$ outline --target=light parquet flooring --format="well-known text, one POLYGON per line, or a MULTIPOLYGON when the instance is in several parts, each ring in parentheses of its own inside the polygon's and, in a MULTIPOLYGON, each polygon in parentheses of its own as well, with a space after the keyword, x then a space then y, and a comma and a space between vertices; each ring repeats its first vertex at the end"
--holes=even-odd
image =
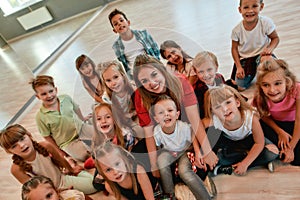
MULTIPOLYGON (((117 8, 125 12, 130 20, 133 29, 147 29, 159 45, 166 39, 172 39, 179 43, 186 52, 192 56, 202 50, 208 50, 214 52, 219 60, 219 72, 224 74, 225 78, 229 78, 233 62, 230 53, 231 42, 230 38, 231 30, 241 19, 238 9, 238 1, 198 0, 138 0, 125 0, 113 2, 95 15, 93 20, 73 39, 71 43, 62 50, 59 55, 45 65, 38 73, 53 75, 60 94, 65 93, 71 95, 80 106, 85 114, 91 112, 92 100, 82 86, 79 76, 75 68, 74 61, 76 57, 83 53, 91 56, 96 63, 113 59, 115 58, 111 46, 117 36, 114 34, 107 18, 108 14, 112 9, 117 8)), ((270 173, 265 169, 259 168, 250 170, 246 176, 222 175, 213 178, 218 190, 217 200, 254 199, 300 199, 300 168, 288 165, 277 163, 274 173, 270 173)), ((277 31, 280 37, 280 43, 275 52, 276 56, 284 59, 289 63, 292 70, 300 81, 299 68, 300 43, 299 39, 300 29, 300 1, 290 0, 265 0, 265 7, 261 14, 268 16, 273 19, 277 27, 277 31)), ((0 118, 6 119, 14 115, 18 109, 34 94, 27 82, 34 75, 24 63, 21 56, 15 55, 13 61, 5 51, 0 55, 5 64, 1 68, 1 94, 0 98, 1 108, 0 118)), ((9 171, 11 163, 10 157, 0 148, 0 165, 1 187, 0 199, 20 199, 20 185, 12 176, 9 171)), ((37 140, 41 140, 36 127, 34 117, 40 105, 39 101, 35 100, 17 122, 23 125, 31 132, 37 140)), ((55 32, 51 32, 51 39, 47 38, 50 34, 46 34, 46 38, 36 41, 30 37, 22 39, 23 45, 28 45, 28 49, 38 48, 39 45, 46 46, 51 44, 46 43, 58 37, 55 32)), ((110 197, 104 198, 101 192, 91 196, 95 199, 113 199, 110 197)), ((32 52, 32 58, 38 60, 40 52, 32 52)), ((245 93, 251 97, 253 90, 250 90, 245 93)), ((16 49, 17 54, 23 54, 16 49)), ((7 123, 1 122, 2 127, 7 123)))

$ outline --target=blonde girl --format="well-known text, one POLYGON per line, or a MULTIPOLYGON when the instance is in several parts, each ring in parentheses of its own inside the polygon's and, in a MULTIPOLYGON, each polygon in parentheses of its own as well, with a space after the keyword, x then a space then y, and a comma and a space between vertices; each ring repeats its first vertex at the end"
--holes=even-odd
POLYGON ((296 81, 295 75, 290 71, 287 63, 283 60, 269 57, 265 59, 265 61, 260 64, 257 70, 257 82, 256 84, 257 92, 254 99, 254 104, 257 108, 261 116, 263 129, 265 134, 272 142, 278 146, 281 152, 281 159, 285 162, 300 166, 300 145, 299 141, 300 135, 300 83, 296 81))
POLYGON ((42 175, 48 177, 53 181, 56 188, 61 189, 72 187, 87 194, 95 193, 95 190, 92 184, 93 176, 87 172, 83 171, 81 166, 75 164, 72 168, 65 158, 61 156, 61 155, 52 144, 46 141, 38 142, 34 141, 30 133, 22 126, 18 124, 7 126, 0 134, 0 145, 6 152, 12 154, 13 163, 11 167, 11 173, 22 185, 33 176, 42 175), (66 169, 69 175, 64 174, 60 169, 66 169))
POLYGON ((153 190, 149 179, 144 168, 140 165, 136 163, 133 157, 130 153, 120 146, 115 145, 108 141, 95 148, 94 155, 95 153, 96 166, 100 174, 105 180, 105 186, 106 190, 118 200, 129 199, 137 199, 141 200, 145 199, 154 200, 153 190))
MULTIPOLYGON (((212 88, 208 90, 205 107, 206 117, 202 120, 206 128, 213 126, 213 128, 208 131, 219 133, 221 132, 220 136, 214 148, 214 150, 218 152, 219 161, 218 165, 215 169, 215 174, 222 173, 222 169, 227 165, 232 166, 235 173, 241 175, 245 174, 248 168, 259 165, 266 165, 275 159, 278 155, 278 148, 265 138, 259 122, 259 118, 255 111, 244 99, 237 90, 229 86, 224 85, 218 87, 212 88), (230 154, 236 156, 229 156, 230 154)), ((232 171, 227 173, 231 175, 232 171)))
POLYGON ((112 102, 113 106, 113 112, 116 112, 115 117, 119 124, 129 127, 133 130, 136 137, 140 138, 144 138, 144 134, 143 129, 139 126, 138 122, 138 118, 135 110, 134 103, 134 89, 127 76, 122 65, 119 61, 113 60, 115 61, 110 61, 102 63, 98 65, 97 70, 99 73, 103 83, 108 96, 112 102))
MULTIPOLYGON (((117 145, 118 145, 131 152, 138 161, 142 163, 147 170, 150 169, 149 156, 148 158, 145 139, 138 140, 134 137, 133 132, 130 128, 124 126, 120 126, 115 119, 115 113, 112 112, 112 106, 106 103, 102 103, 95 106, 94 111, 94 124, 98 133, 93 142, 95 147, 99 146, 103 141, 108 140, 117 145)), ((157 182, 152 176, 151 172, 150 178, 154 186, 157 182)))

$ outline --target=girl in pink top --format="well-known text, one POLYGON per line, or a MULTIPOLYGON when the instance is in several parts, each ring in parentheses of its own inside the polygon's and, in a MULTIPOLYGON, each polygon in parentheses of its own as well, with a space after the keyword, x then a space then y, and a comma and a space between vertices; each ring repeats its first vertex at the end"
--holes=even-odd
POLYGON ((263 127, 265 136, 271 140, 275 144, 277 144, 281 151, 281 159, 285 162, 300 166, 300 144, 299 140, 300 136, 300 83, 296 81, 295 75, 289 70, 288 65, 285 61, 278 59, 268 58, 257 68, 257 93, 254 99, 254 104, 257 108, 261 116, 262 126, 263 127))

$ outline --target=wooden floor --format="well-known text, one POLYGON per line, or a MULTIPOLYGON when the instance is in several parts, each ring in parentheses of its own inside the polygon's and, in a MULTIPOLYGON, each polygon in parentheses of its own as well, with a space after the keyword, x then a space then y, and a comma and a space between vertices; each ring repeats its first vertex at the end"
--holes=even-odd
MULTIPOLYGON (((4 127, 12 118, 33 95, 33 91, 27 83, 30 78, 37 74, 48 74, 54 77, 60 94, 66 93, 72 96, 86 114, 91 112, 92 100, 82 86, 80 79, 74 65, 75 58, 83 53, 91 56, 96 63, 113 59, 115 58, 111 46, 117 35, 113 33, 107 17, 109 12, 116 7, 123 10, 131 21, 132 29, 147 29, 159 45, 166 39, 171 39, 177 41, 187 53, 193 56, 201 50, 208 50, 214 52, 218 57, 220 66, 219 70, 225 77, 229 78, 233 62, 230 53, 231 38, 230 40, 231 29, 242 19, 237 9, 239 1, 199 0, 139 0, 114 1, 108 6, 98 9, 86 25, 75 34, 48 60, 36 72, 32 71, 50 54, 45 50, 54 49, 70 34, 70 30, 75 31, 87 19, 69 23, 72 28, 66 28, 68 21, 64 22, 63 26, 58 25, 15 41, 10 42, 10 48, 0 51, 1 81, 0 87, 1 91, 0 102, 0 126, 4 127)), ((300 168, 288 165, 277 163, 274 174, 262 168, 250 170, 246 177, 221 175, 214 178, 218 191, 217 200, 236 199, 300 199, 300 168)), ((265 7, 261 14, 271 17, 277 26, 277 31, 280 37, 280 43, 275 52, 277 57, 285 59, 300 81, 300 42, 299 38, 300 30, 300 1, 290 0, 265 0, 265 7)), ((11 163, 10 157, 0 148, 0 186, 1 190, 0 200, 13 199, 20 199, 20 185, 12 176, 9 171, 11 163)), ((37 140, 41 140, 36 127, 34 117, 40 105, 38 101, 34 100, 21 116, 15 121, 25 126, 32 133, 37 140)), ((102 194, 91 195, 95 199, 104 199, 102 194)), ((252 89, 245 94, 251 96, 252 89)))

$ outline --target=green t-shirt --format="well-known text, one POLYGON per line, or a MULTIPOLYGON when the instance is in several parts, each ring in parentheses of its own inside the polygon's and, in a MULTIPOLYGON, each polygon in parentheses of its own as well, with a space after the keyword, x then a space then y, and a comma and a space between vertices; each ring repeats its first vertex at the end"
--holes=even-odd
POLYGON ((36 116, 36 120, 39 132, 43 137, 50 136, 54 139, 57 145, 61 148, 67 145, 75 139, 77 138, 80 132, 83 123, 84 122, 80 120, 75 112, 79 107, 72 99, 69 95, 59 95, 58 99, 60 103, 60 111, 51 111, 46 108, 42 106, 36 116))

